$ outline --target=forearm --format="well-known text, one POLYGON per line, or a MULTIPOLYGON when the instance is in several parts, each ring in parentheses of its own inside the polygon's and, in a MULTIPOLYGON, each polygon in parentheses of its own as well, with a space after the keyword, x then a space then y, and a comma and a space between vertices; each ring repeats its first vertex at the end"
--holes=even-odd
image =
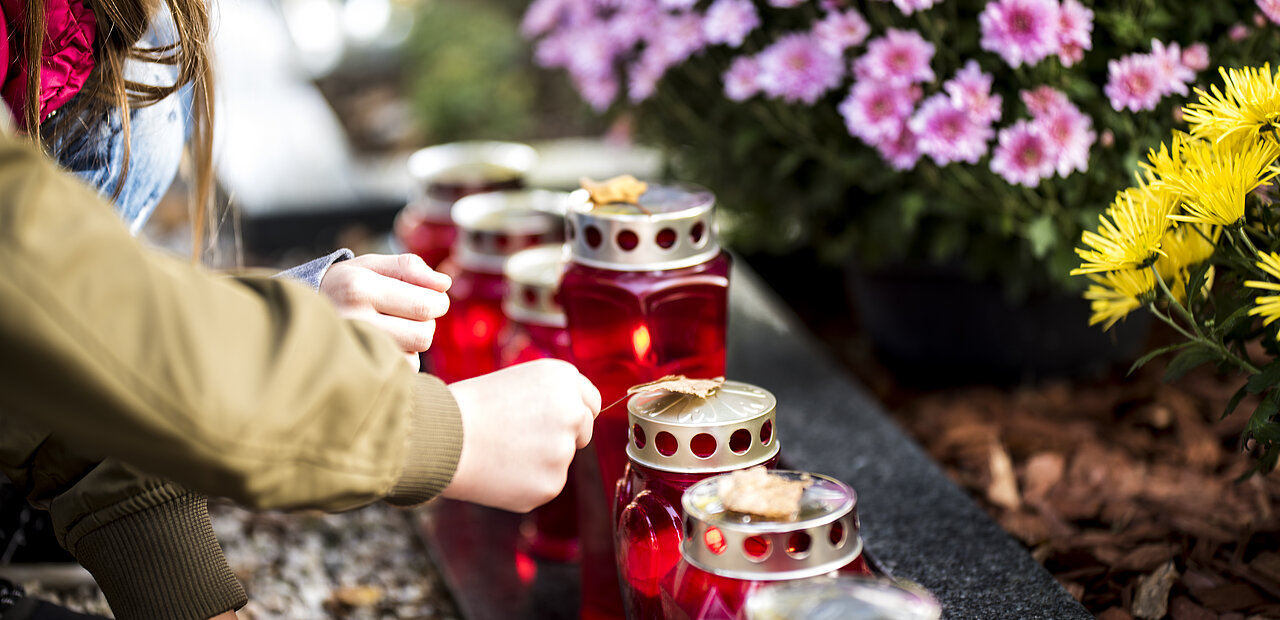
POLYGON ((100 200, 74 182, 60 177, 34 152, 0 136, 0 263, 0 346, 8 353, 0 363, 0 409, 48 428, 77 450, 114 456, 191 488, 258 507, 343 509, 367 503, 390 494, 406 469, 430 472, 410 489, 402 489, 406 500, 421 500, 445 487, 457 459, 457 447, 426 456, 406 453, 407 440, 435 432, 458 440, 461 423, 443 385, 413 376, 391 340, 371 327, 339 319, 327 302, 301 286, 268 278, 215 278, 185 263, 140 249, 100 200), (411 430, 411 410, 424 401, 436 403, 431 415, 417 417, 411 430))

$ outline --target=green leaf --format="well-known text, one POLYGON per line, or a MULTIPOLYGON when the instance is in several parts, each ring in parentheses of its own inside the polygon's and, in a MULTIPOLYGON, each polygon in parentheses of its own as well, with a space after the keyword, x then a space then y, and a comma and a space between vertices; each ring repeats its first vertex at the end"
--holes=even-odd
POLYGON ((1250 377, 1245 387, 1249 394, 1258 394, 1272 387, 1276 387, 1280 380, 1280 360, 1276 360, 1263 367, 1259 373, 1250 377))
POLYGON ((1191 370, 1205 363, 1219 360, 1219 353, 1212 348, 1200 343, 1194 343, 1191 347, 1187 348, 1172 359, 1166 369, 1165 378, 1167 382, 1175 381, 1191 370))
POLYGON ((1130 374, 1160 355, 1185 348, 1197 343, 1189 341, 1179 343, 1158 348, 1145 354, 1132 364, 1127 374, 1130 374))
POLYGON ((1233 395, 1223 412, 1220 419, 1224 419, 1230 416, 1238 406, 1242 399, 1247 394, 1246 385, 1242 385, 1233 395))
POLYGON ((1036 259, 1043 258, 1058 241, 1057 228, 1052 217, 1048 213, 1038 217, 1027 226, 1025 233, 1030 242, 1033 255, 1036 259))

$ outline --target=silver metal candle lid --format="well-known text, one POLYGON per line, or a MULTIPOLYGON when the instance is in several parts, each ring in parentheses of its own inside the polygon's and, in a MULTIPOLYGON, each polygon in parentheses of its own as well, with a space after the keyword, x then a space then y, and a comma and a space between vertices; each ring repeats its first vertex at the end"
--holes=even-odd
POLYGON ((573 191, 570 199, 566 234, 574 261, 587 266, 618 271, 643 271, 681 268, 700 264, 713 258, 720 252, 714 217, 715 197, 710 191, 693 185, 650 185, 639 201, 643 210, 634 205, 618 204, 594 206, 585 190, 573 191))
POLYGON ((727 380, 708 399, 654 387, 637 393, 628 402, 630 428, 626 454, 634 462, 657 470, 684 473, 722 472, 762 464, 778 454, 781 445, 775 435, 776 399, 770 392, 749 384, 727 380))
POLYGON ((777 470, 769 473, 797 480, 807 476, 814 482, 802 492, 800 518, 793 521, 779 521, 728 511, 719 497, 719 484, 728 474, 719 475, 699 482, 687 489, 682 497, 685 535, 681 545, 682 556, 692 565, 717 575, 743 580, 786 580, 813 577, 834 571, 848 564, 862 553, 862 545, 856 508, 856 494, 847 484, 830 477, 811 473, 777 470))
POLYGON ((408 171, 413 181, 409 205, 429 219, 448 222, 453 201, 430 195, 428 191, 432 184, 447 172, 468 166, 489 165, 507 169, 521 177, 529 173, 537 163, 537 152, 529 145, 511 142, 489 141, 462 141, 426 147, 415 152, 408 159, 408 171))
POLYGON ((508 318, 524 323, 552 327, 566 327, 566 318, 563 310, 555 300, 555 296, 567 258, 567 248, 562 244, 549 244, 522 250, 511 255, 505 263, 504 273, 507 283, 502 309, 508 318))
POLYGON ((568 193, 540 190, 518 190, 471 195, 458 200, 453 207, 453 220, 460 230, 451 255, 460 267, 481 273, 502 274, 505 262, 509 256, 520 250, 539 245, 562 240, 563 230, 563 215, 568 193))

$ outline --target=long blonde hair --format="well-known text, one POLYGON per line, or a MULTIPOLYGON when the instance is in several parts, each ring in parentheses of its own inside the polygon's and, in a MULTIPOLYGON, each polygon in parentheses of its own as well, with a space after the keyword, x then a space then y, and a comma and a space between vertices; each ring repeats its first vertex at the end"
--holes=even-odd
POLYGON ((95 65, 79 96, 41 125, 39 104, 40 64, 47 20, 42 0, 28 0, 25 18, 25 51, 28 67, 24 125, 29 128, 40 127, 38 132, 30 132, 31 139, 42 147, 70 139, 89 129, 84 120, 103 119, 113 108, 118 109, 122 119, 124 150, 123 167, 117 178, 114 198, 120 193, 129 170, 131 130, 130 110, 155 104, 189 84, 193 87, 193 117, 192 134, 187 146, 194 167, 192 183, 193 225, 193 257, 199 259, 204 241, 206 220, 211 212, 213 181, 212 159, 213 85, 209 12, 204 0, 162 0, 170 13, 177 36, 175 43, 153 48, 139 46, 140 42, 161 7, 160 0, 83 0, 93 11, 98 25, 94 46, 95 65), (176 66, 179 73, 174 84, 158 86, 125 79, 125 62, 130 59, 176 66))

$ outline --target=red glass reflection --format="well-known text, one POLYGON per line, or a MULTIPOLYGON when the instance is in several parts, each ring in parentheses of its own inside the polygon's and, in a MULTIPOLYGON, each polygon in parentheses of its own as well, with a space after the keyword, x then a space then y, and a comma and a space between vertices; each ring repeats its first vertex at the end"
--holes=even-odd
POLYGON ((458 231, 449 215, 452 204, 465 196, 487 192, 522 189, 525 183, 520 172, 507 167, 484 163, 472 163, 440 171, 424 188, 426 199, 422 202, 409 203, 397 216, 392 230, 396 238, 406 251, 419 255, 429 266, 436 268, 449 256, 458 231))
POLYGON ((449 292, 450 306, 448 313, 436 321, 436 332, 431 346, 424 356, 424 367, 447 383, 458 381, 494 371, 499 368, 497 334, 507 323, 501 305, 504 283, 503 276, 460 269, 451 258, 444 261, 439 270, 453 277, 453 284, 449 292))
MULTIPOLYGON (((680 501, 684 491, 697 482, 723 472, 711 472, 691 474, 660 471, 629 461, 622 478, 618 483, 614 506, 615 524, 615 541, 618 569, 621 575, 623 605, 628 619, 662 618, 663 610, 659 592, 661 581, 681 560, 680 546, 683 539, 680 501)), ((719 531, 711 528, 704 542, 723 551, 725 542, 719 531)), ((775 467, 776 457, 764 463, 768 467, 775 467)))
POLYGON ((421 257, 430 267, 437 268, 448 255, 457 235, 457 230, 451 219, 445 217, 437 219, 411 204, 400 212, 395 219, 393 230, 396 238, 407 251, 421 257))
MULTIPOLYGON (((604 404, 618 402, 631 386, 673 374, 701 377, 724 376, 728 281, 731 259, 723 253, 704 263, 676 270, 635 272, 605 270, 570 262, 562 281, 559 298, 568 320, 573 359, 580 371, 598 387, 604 404)), ((598 416, 593 438, 603 487, 600 494, 584 493, 580 501, 609 502, 626 464, 625 447, 628 425, 625 404, 618 403, 598 416)), ((610 540, 584 536, 583 611, 603 617, 620 617, 619 595, 613 573, 614 555, 610 540)), ((589 531, 604 532, 609 528, 593 528, 589 531)), ((678 506, 678 495, 671 504, 678 506)))

